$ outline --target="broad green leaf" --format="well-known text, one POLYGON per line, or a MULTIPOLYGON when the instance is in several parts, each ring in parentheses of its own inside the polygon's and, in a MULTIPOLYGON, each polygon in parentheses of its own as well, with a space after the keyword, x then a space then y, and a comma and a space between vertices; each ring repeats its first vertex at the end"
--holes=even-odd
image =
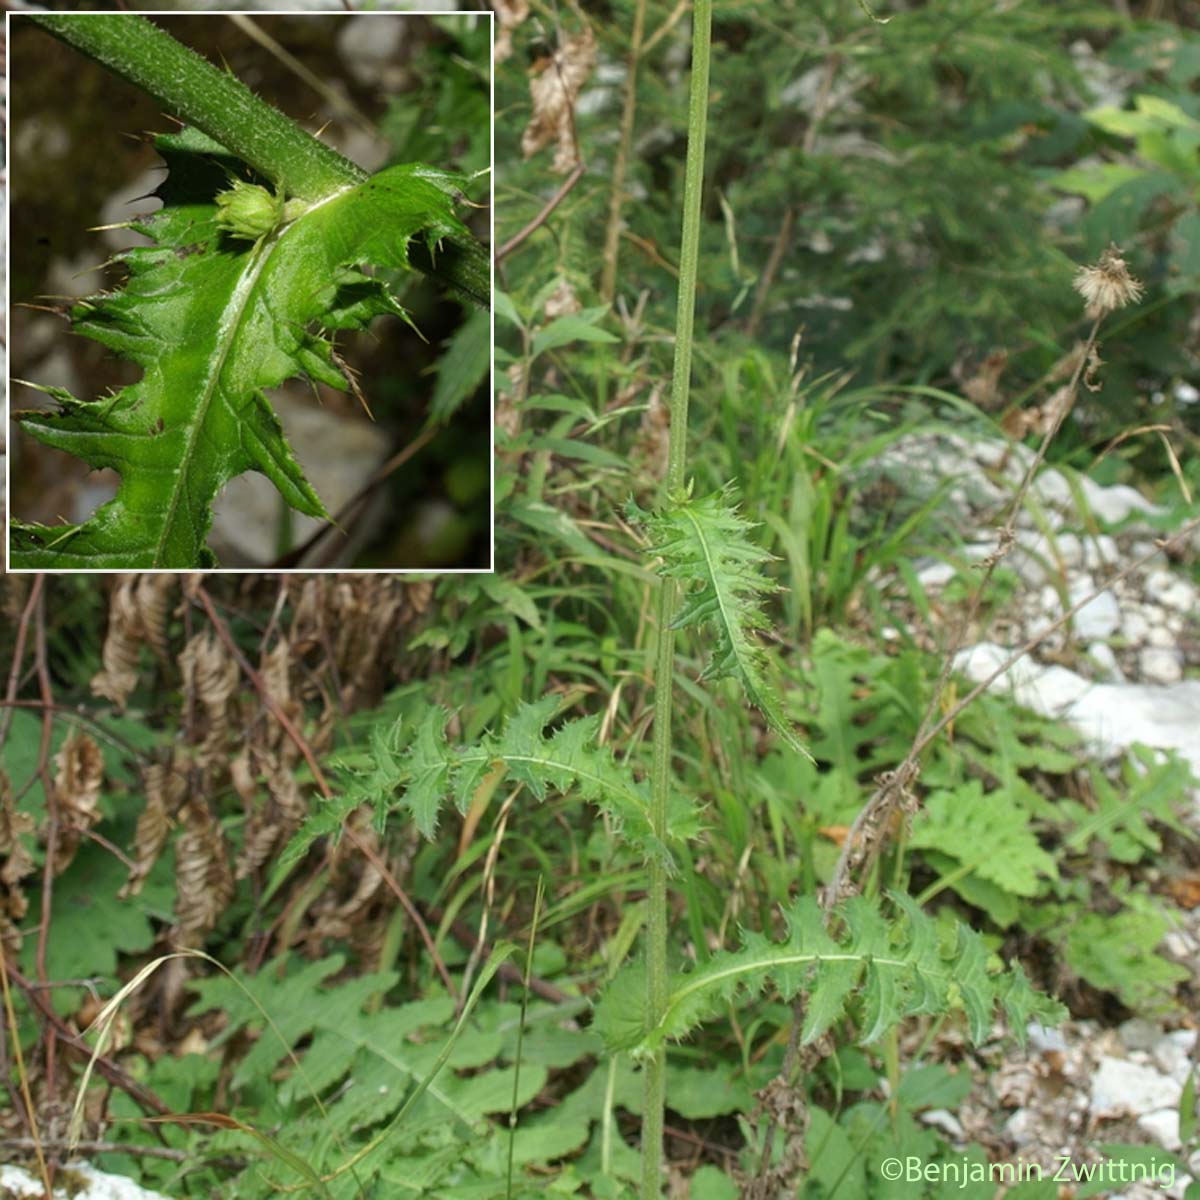
POLYGON ((23 414, 22 428, 46 444, 80 457, 92 468, 112 468, 122 477, 117 495, 82 524, 47 527, 13 524, 13 565, 27 569, 185 569, 215 565, 206 543, 214 498, 229 480, 252 469, 266 475, 291 507, 313 517, 328 515, 293 456, 264 392, 297 374, 334 387, 347 387, 327 330, 365 327, 377 314, 405 315, 382 279, 363 273, 362 265, 405 269, 410 242, 420 238, 434 251, 440 239, 467 234, 453 212, 455 179, 416 163, 389 168, 354 187, 337 191, 298 214, 290 201, 280 215, 294 217, 252 241, 221 226, 216 200, 238 168, 220 146, 192 129, 156 140, 169 169, 160 211, 131 225, 157 244, 125 251, 118 259, 130 273, 124 289, 79 301, 71 312, 74 329, 142 367, 142 379, 110 397, 86 402, 56 389, 57 410, 23 414))
POLYGON ((596 343, 616 343, 619 339, 607 331, 599 328, 597 324, 608 312, 608 306, 599 306, 558 318, 534 335, 532 345, 532 357, 536 357, 547 350, 557 348, 575 341, 586 341, 596 343))
POLYGON ((1194 1067, 1189 1072, 1182 1091, 1179 1108, 1179 1136, 1182 1143, 1186 1145, 1192 1142, 1197 1126, 1197 1089, 1198 1071, 1194 1067))
POLYGON ((1128 244, 1136 235, 1147 213, 1162 196, 1186 200, 1186 190, 1177 178, 1164 171, 1146 171, 1114 189, 1089 212, 1084 223, 1090 251, 1096 254, 1108 243, 1128 244))
POLYGON ((905 1108, 914 1112, 930 1108, 943 1108, 956 1109, 971 1091, 972 1081, 969 1071, 959 1070, 956 1074, 940 1062, 910 1067, 903 1073, 897 1093, 899 1103, 905 1108))
POLYGON ((1191 295, 1200 290, 1200 213, 1192 212, 1181 216, 1175 223, 1170 233, 1171 253, 1166 289, 1173 295, 1191 295))
POLYGON ((498 575, 486 575, 481 577, 481 587, 488 597, 506 611, 516 616, 534 629, 542 629, 542 619, 536 603, 527 591, 515 582, 498 575))
POLYGON ((751 1089, 741 1068, 732 1062, 718 1062, 710 1067, 679 1066, 672 1064, 667 1065, 667 1102, 672 1111, 689 1120, 702 1120, 747 1110, 753 1105, 751 1089))
POLYGON ((547 436, 538 438, 533 444, 535 450, 547 450, 560 457, 588 463, 598 468, 616 471, 628 471, 628 462, 619 455, 589 442, 573 439, 547 436))
POLYGON ((1200 132, 1200 122, 1176 105, 1160 97, 1148 95, 1138 95, 1135 100, 1135 111, 1130 111, 1107 106, 1094 109, 1085 114, 1089 121, 1108 132, 1123 136, 1134 136, 1165 127, 1175 127, 1200 132))
POLYGON ((735 1200, 739 1194, 737 1184, 728 1176, 715 1167, 705 1164, 694 1174, 691 1181, 691 1200, 735 1200))
POLYGON ((504 320, 518 328, 524 328, 524 324, 510 296, 505 292, 497 290, 493 298, 493 305, 497 319, 504 320))
POLYGON ((1124 163, 1103 163, 1090 167, 1071 167, 1051 177, 1048 181, 1050 185, 1060 190, 1080 194, 1092 204, 1098 203, 1119 187, 1144 175, 1144 168, 1124 163))
MULTIPOLYGON (((55 880, 53 899, 54 934, 48 942, 47 967, 52 979, 78 979, 115 976, 119 954, 140 954, 151 948, 156 933, 149 917, 150 897, 144 894, 124 900, 117 898, 126 873, 121 861, 96 845, 83 845, 68 870, 55 880), (104 937, 94 936, 97 929, 104 929, 104 937)), ((36 938, 27 938, 22 949, 28 956, 25 969, 32 970, 36 938)), ((37 907, 30 917, 36 923, 37 907)))

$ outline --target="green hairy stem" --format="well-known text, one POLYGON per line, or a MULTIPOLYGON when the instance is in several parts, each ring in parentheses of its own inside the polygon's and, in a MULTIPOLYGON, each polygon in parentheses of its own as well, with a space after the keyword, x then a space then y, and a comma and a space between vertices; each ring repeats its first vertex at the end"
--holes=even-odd
MULTIPOLYGON (((711 0, 697 0, 693 12, 693 47, 675 347, 670 407, 668 466, 665 489, 668 500, 682 491, 685 481, 688 412, 707 114, 712 11, 711 0)), ((654 669, 654 711, 651 826, 656 837, 664 844, 668 839, 668 814, 671 783, 671 689, 675 643, 673 621, 678 589, 673 578, 664 577, 659 584, 657 611, 658 646, 654 669)), ((647 1017, 652 1026, 658 1024, 668 1004, 668 896, 666 864, 652 859, 648 866, 647 984, 646 989, 647 1017)), ((665 1049, 660 1046, 648 1058, 645 1070, 645 1095, 642 1125, 642 1200, 656 1200, 661 1195, 666 1067, 665 1049)))
POLYGON ((367 178, 363 170, 299 128, 280 111, 253 94, 239 79, 217 68, 144 17, 133 15, 58 15, 31 13, 28 19, 156 98, 179 118, 201 130, 290 195, 311 200, 367 178))
MULTIPOLYGON (((152 95, 176 116, 209 136, 289 196, 312 201, 366 180, 367 172, 297 126, 281 112, 258 97, 237 78, 217 68, 144 17, 136 15, 30 13, 26 18, 152 95)), ((461 298, 483 308, 490 305, 490 265, 487 251, 464 231, 439 254, 423 249, 413 255, 412 266, 434 277, 461 298)))

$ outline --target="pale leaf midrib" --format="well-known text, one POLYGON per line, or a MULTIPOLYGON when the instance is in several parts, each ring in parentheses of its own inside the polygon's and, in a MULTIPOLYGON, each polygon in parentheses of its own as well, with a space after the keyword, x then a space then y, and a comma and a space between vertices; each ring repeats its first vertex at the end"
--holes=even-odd
POLYGON ((213 364, 200 390, 195 419, 186 424, 184 453, 179 462, 167 509, 154 549, 154 567, 163 567, 164 550, 176 523, 197 447, 199 433, 206 423, 212 403, 241 326, 241 320, 272 250, 278 238, 265 240, 250 251, 250 261, 240 275, 218 323, 213 364))

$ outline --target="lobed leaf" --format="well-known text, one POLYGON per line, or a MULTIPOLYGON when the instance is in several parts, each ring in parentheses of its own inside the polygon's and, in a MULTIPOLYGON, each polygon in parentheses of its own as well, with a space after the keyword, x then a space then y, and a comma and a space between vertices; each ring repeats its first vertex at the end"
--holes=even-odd
MULTIPOLYGON (((445 737, 449 714, 433 708, 418 729, 405 760, 409 782, 399 803, 410 811, 425 836, 432 836, 441 806, 449 797, 461 813, 466 811, 477 788, 489 772, 500 767, 508 777, 525 785, 537 800, 544 800, 549 792, 574 793, 595 804, 611 818, 624 839, 647 855, 669 863, 669 850, 654 833, 649 818, 649 798, 646 786, 596 741, 600 718, 593 716, 566 721, 547 734, 546 729, 560 706, 559 698, 549 695, 536 703, 522 705, 508 720, 500 733, 486 733, 477 746, 455 747, 445 737)), ((670 821, 673 839, 690 835, 694 819, 690 807, 678 800, 670 821)))
POLYGON ((711 659, 701 679, 736 678, 749 700, 792 750, 812 760, 782 708, 780 698, 766 677, 765 653, 756 635, 769 626, 762 607, 762 597, 779 589, 760 570, 773 557, 750 540, 749 533, 754 526, 738 512, 732 487, 705 497, 684 499, 657 513, 648 513, 630 504, 629 516, 644 527, 651 541, 650 553, 661 557, 660 575, 683 582, 683 604, 672 626, 677 629, 693 627, 712 629, 716 639, 711 659))
POLYGON ((854 896, 837 914, 845 932, 834 934, 826 926, 824 913, 812 896, 801 897, 785 912, 788 938, 779 944, 759 933, 745 932, 742 949, 716 955, 697 970, 674 980, 662 1019, 651 1028, 645 1023, 645 969, 639 964, 620 972, 596 1007, 595 1024, 611 1050, 649 1054, 669 1040, 682 1038, 740 994, 758 995, 770 986, 787 1002, 804 992, 807 1004, 802 1040, 811 1043, 845 1015, 854 999, 862 1044, 876 1041, 897 1022, 915 1014, 964 1009, 972 1041, 980 1042, 989 1034, 997 1004, 1005 1011, 1011 1029, 1021 1038, 1031 1018, 1048 1024, 1062 1017, 1061 1006, 1034 991, 1018 967, 992 973, 981 937, 965 925, 957 925, 957 944, 947 951, 940 943, 935 925, 908 896, 890 894, 902 917, 891 922, 871 901, 854 896))
POLYGON ((420 239, 433 249, 442 238, 467 236, 453 209, 454 178, 415 163, 388 168, 357 186, 337 191, 294 215, 294 204, 280 205, 280 226, 246 225, 233 234, 216 201, 239 166, 219 145, 193 129, 156 139, 169 170, 160 211, 131 224, 157 244, 130 249, 117 257, 130 274, 123 290, 82 299, 72 310, 73 327, 144 369, 140 380, 108 398, 85 402, 55 388, 56 410, 22 414, 22 427, 39 441, 121 475, 118 494, 82 524, 47 527, 13 523, 12 566, 29 569, 185 569, 215 565, 206 544, 215 496, 229 480, 251 469, 267 475, 289 506, 312 517, 328 518, 324 505, 303 475, 264 392, 296 375, 343 389, 348 387, 326 330, 364 327, 378 314, 406 315, 384 282, 358 269, 364 264, 405 269, 410 242, 420 239), (268 230, 251 242, 247 233, 262 226, 268 230))

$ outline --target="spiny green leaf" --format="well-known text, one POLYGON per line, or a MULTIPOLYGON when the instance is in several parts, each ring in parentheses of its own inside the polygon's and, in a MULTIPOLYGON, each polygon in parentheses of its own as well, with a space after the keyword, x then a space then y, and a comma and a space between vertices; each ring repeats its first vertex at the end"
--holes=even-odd
MULTIPOLYGON (((451 796, 460 812, 465 811, 484 776, 495 767, 503 767, 508 777, 525 785, 535 798, 543 801, 549 792, 564 794, 574 791, 606 812, 627 841, 648 856, 669 861, 669 852, 651 829, 647 788, 626 767, 617 763, 608 750, 595 744, 600 719, 593 716, 566 721, 547 735, 546 728, 562 702, 553 695, 522 706, 509 718, 500 734, 485 734, 477 746, 453 747, 446 738, 447 713, 433 709, 421 724, 407 756, 408 787, 398 802, 412 813, 422 831, 431 835, 440 806, 451 796)), ((678 800, 671 818, 672 837, 687 837, 693 831, 694 817, 687 803, 678 800)))
POLYGON ((403 796, 404 805, 409 809, 421 833, 429 839, 434 835, 440 807, 448 791, 452 765, 447 756, 446 727, 449 717, 445 710, 433 707, 419 726, 417 735, 406 757, 408 784, 403 796))
POLYGON ((830 933, 821 908, 811 896, 801 897, 785 914, 789 937, 777 944, 761 933, 745 932, 742 949, 713 956, 702 968, 674 980, 663 1017, 652 1029, 645 1022, 645 969, 638 964, 618 974, 597 1007, 595 1025, 612 1050, 651 1052, 668 1040, 681 1038, 742 992, 755 996, 770 986, 789 1002, 803 992, 807 998, 803 1042, 812 1042, 845 1014, 853 996, 861 999, 857 1007, 861 1042, 875 1041, 900 1020, 919 1013, 942 1013, 958 1006, 965 1010, 971 1038, 978 1043, 989 1034, 996 1004, 1003 1006, 1014 1034, 1021 1038, 1031 1017, 1048 1024, 1062 1017, 1060 1005, 1034 992, 1018 968, 992 973, 980 935, 959 924, 957 945, 949 951, 940 945, 935 927, 907 895, 891 895, 903 918, 893 924, 868 899, 853 897, 837 914, 843 933, 830 933))
POLYGON ((735 678, 751 703, 759 709, 770 726, 795 752, 811 758, 782 709, 780 698, 766 677, 765 653, 756 636, 769 625, 762 608, 762 597, 779 589, 762 574, 761 567, 773 557, 750 540, 749 533, 755 527, 737 511, 732 487, 699 499, 687 498, 657 513, 647 513, 630 504, 629 516, 645 528, 650 539, 650 553, 662 559, 660 575, 683 582, 683 604, 673 624, 674 628, 704 627, 715 631, 716 641, 711 659, 701 679, 735 678))
POLYGON ((356 269, 362 264, 405 269, 410 242, 420 238, 432 249, 443 238, 466 234, 453 211, 452 178, 416 164, 393 167, 307 206, 303 211, 255 185, 227 185, 238 166, 219 145, 192 129, 156 141, 170 172, 161 192, 165 207, 131 226, 157 243, 118 255, 130 274, 124 289, 79 301, 72 312, 73 328, 142 367, 142 378, 111 397, 87 402, 56 391, 57 410, 24 415, 21 426, 40 441, 121 475, 118 494, 83 524, 52 527, 13 524, 13 564, 26 569, 196 568, 215 564, 206 544, 214 499, 228 480, 253 469, 269 477, 291 508, 324 519, 325 507, 305 478, 263 393, 297 374, 339 388, 347 385, 325 330, 363 327, 377 314, 405 315, 385 283, 356 269))

